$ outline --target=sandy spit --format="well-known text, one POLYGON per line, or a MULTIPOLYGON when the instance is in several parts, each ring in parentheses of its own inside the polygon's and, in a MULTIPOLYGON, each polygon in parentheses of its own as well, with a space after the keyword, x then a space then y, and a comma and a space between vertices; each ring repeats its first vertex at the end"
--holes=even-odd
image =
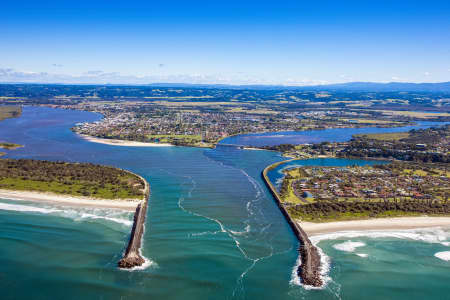
POLYGON ((94 137, 86 135, 83 135, 79 134, 80 137, 91 142, 117 146, 122 146, 143 147, 166 147, 173 146, 173 145, 165 143, 154 143, 142 142, 132 141, 113 139, 107 139, 94 137))

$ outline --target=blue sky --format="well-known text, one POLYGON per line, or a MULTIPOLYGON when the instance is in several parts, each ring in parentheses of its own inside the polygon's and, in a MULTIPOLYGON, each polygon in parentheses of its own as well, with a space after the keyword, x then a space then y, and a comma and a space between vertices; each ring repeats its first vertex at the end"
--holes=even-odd
POLYGON ((279 84, 296 85, 359 81, 385 81, 437 82, 450 80, 450 1, 314 1, 213 1, 95 1, 3 1, 0 13, 0 81, 106 83, 135 83, 168 82, 246 84, 279 84))

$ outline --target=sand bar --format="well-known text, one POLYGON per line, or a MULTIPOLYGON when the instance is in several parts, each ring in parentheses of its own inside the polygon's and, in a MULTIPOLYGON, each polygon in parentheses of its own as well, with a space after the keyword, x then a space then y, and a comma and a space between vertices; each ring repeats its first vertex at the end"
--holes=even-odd
POLYGON ((168 147, 173 146, 173 145, 166 143, 155 143, 141 142, 124 140, 114 139, 107 139, 89 136, 87 135, 83 135, 79 134, 80 137, 91 142, 117 146, 122 146, 143 147, 168 147))
POLYGON ((109 208, 122 209, 132 211, 134 211, 141 200, 135 199, 112 200, 108 199, 100 199, 94 198, 63 195, 50 193, 45 193, 30 191, 17 191, 0 189, 0 198, 3 199, 43 202, 81 207, 92 207, 109 208))
POLYGON ((312 236, 331 233, 345 231, 354 231, 377 230, 401 230, 434 227, 442 226, 443 227, 450 227, 450 217, 437 217, 419 216, 417 217, 380 218, 374 219, 347 221, 317 223, 297 221, 300 226, 304 229, 309 236, 312 236))

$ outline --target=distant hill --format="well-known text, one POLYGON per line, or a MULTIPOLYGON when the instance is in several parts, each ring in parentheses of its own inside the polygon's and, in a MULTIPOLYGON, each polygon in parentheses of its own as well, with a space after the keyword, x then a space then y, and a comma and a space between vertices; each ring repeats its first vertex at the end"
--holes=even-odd
POLYGON ((326 85, 303 87, 304 89, 325 90, 365 91, 382 92, 394 91, 397 92, 403 91, 408 92, 450 92, 450 82, 432 83, 416 83, 394 82, 386 83, 364 82, 352 82, 348 83, 326 85))
POLYGON ((149 84, 150 86, 161 87, 199 88, 235 89, 266 90, 282 90, 286 89, 293 90, 317 90, 352 91, 375 92, 441 92, 450 93, 450 82, 432 83, 417 83, 395 82, 386 83, 366 82, 350 82, 348 83, 332 84, 326 85, 304 86, 292 86, 270 85, 236 85, 214 84, 196 84, 174 83, 157 83, 149 84))
POLYGON ((0 86, 5 86, 9 85, 14 86, 70 86, 74 87, 78 86, 83 87, 89 86, 93 87, 108 86, 131 87, 149 87, 197 89, 249 90, 286 90, 309 91, 324 91, 371 92, 429 92, 450 93, 450 82, 430 83, 418 83, 396 82, 383 83, 369 82, 354 82, 323 85, 299 86, 269 85, 238 85, 216 84, 200 84, 178 83, 166 83, 134 84, 97 84, 93 83, 87 84, 46 83, 6 82, 0 82, 0 86))

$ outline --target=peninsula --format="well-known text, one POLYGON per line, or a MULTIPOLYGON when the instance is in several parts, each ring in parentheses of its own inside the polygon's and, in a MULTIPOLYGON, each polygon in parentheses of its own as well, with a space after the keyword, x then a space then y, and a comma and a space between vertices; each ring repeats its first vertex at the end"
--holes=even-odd
POLYGON ((296 159, 292 159, 271 165, 264 169, 262 176, 280 209, 300 243, 299 251, 301 262, 297 272, 304 285, 320 286, 324 283, 320 275, 321 268, 319 251, 309 238, 310 236, 349 230, 370 230, 409 229, 442 226, 450 226, 450 208, 448 184, 450 177, 450 170, 445 163, 422 163, 396 162, 371 166, 323 167, 296 167, 284 170, 285 175, 279 193, 266 174, 271 170, 296 159))
POLYGON ((7 198, 20 198, 28 200, 55 201, 78 205, 90 204, 109 207, 122 207, 135 208, 140 201, 144 198, 145 182, 142 178, 130 172, 112 167, 83 163, 54 162, 26 159, 0 159, 0 196, 7 198))
POLYGON ((148 182, 140 176, 128 171, 107 166, 96 165, 88 163, 75 163, 43 161, 27 159, 0 159, 0 198, 4 198, 16 200, 45 201, 50 201, 79 206, 87 206, 106 207, 135 210, 134 221, 129 242, 123 257, 118 264, 120 268, 130 268, 142 265, 145 261, 140 252, 142 236, 144 232, 144 225, 150 191, 148 182))

